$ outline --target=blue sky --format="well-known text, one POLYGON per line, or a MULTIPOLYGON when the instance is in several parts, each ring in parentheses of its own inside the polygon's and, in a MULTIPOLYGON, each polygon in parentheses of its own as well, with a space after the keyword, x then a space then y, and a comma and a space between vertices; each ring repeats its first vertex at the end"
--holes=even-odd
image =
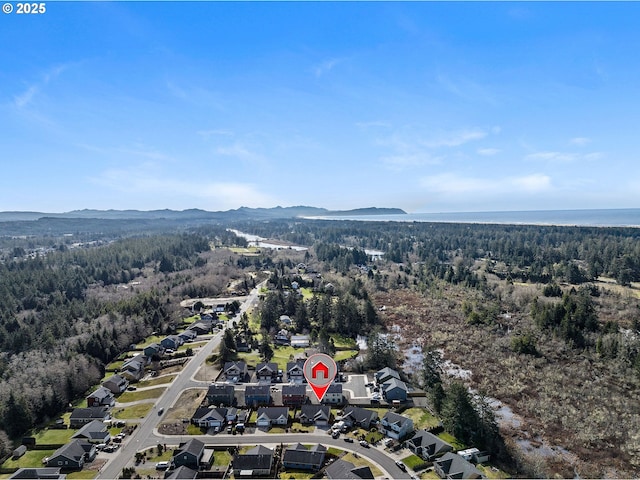
POLYGON ((0 22, 0 150, 0 210, 66 211, 85 208, 225 210, 242 206, 259 207, 309 205, 338 209, 372 206, 400 207, 410 212, 429 212, 640 207, 640 62, 636 61, 640 44, 640 3, 383 2, 321 3, 124 2, 47 2, 45 15, 2 14, 0 22))

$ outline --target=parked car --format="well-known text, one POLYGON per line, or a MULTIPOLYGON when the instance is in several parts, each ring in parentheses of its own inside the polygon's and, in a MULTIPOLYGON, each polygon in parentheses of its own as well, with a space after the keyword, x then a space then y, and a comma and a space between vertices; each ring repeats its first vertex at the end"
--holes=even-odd
POLYGON ((130 391, 136 391, 137 389, 138 388, 134 386, 131 386, 127 387, 127 390, 130 391))
POLYGON ((406 465, 402 462, 398 460, 398 461, 395 462, 398 468, 404 471, 406 471, 406 465))
POLYGON ((332 438, 336 439, 339 438, 340 434, 340 432, 338 431, 334 431, 332 434, 332 438))
POLYGON ((353 438, 349 437, 344 437, 344 441, 348 443, 352 443, 354 442, 353 438))
POLYGON ((369 443, 367 441, 363 440, 362 439, 359 443, 362 447, 367 448, 369 448, 369 443))
POLYGON ((169 468, 169 462, 165 461, 160 462, 156 463, 156 469, 159 470, 165 470, 169 468))

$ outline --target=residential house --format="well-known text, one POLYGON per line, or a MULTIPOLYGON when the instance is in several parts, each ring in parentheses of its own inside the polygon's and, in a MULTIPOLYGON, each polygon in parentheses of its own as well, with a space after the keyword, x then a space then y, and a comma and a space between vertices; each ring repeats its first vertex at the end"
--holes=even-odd
POLYGON ((223 304, 217 304, 215 308, 215 313, 218 314, 224 314, 225 312, 225 305, 223 304))
POLYGON ((261 428, 269 428, 275 425, 282 426, 287 426, 289 419, 289 407, 260 407, 257 411, 256 427, 261 428))
POLYGON ((113 393, 107 388, 101 385, 98 389, 86 397, 88 407, 94 407, 105 406, 112 407, 115 403, 115 399, 113 393))
POLYGON ((188 330, 192 330, 193 331, 198 335, 202 335, 211 333, 212 327, 212 323, 210 322, 206 323, 201 321, 190 326, 188 330))
POLYGON ((270 389, 269 385, 247 385, 245 392, 245 405, 255 407, 261 405, 269 405, 271 402, 271 398, 270 389))
POLYGON ((57 468, 44 467, 42 468, 20 468, 8 478, 11 480, 23 480, 21 479, 30 480, 65 480, 68 475, 60 473, 61 469, 57 468))
POLYGON ((380 385, 393 378, 400 380, 400 376, 397 371, 388 367, 385 367, 374 374, 375 379, 377 384, 380 385))
POLYGON ((177 335, 170 335, 163 339, 160 343, 165 349, 177 350, 180 346, 184 344, 184 339, 177 335))
POLYGON ((329 404, 341 404, 344 402, 343 391, 343 385, 340 383, 333 383, 329 385, 329 386, 322 400, 322 403, 329 404))
POLYGON ((471 479, 484 478, 481 472, 472 464, 459 455, 449 452, 434 461, 434 470, 442 479, 471 479))
POLYGON ((236 345, 236 351, 239 352, 249 352, 251 351, 251 347, 244 336, 240 335, 237 335, 235 339, 236 345))
POLYGON ((356 467, 353 463, 344 460, 338 459, 330 465, 324 470, 326 477, 332 480, 352 480, 369 479, 373 480, 374 476, 369 466, 356 467))
POLYGON ((90 407, 88 408, 77 408, 72 411, 70 418, 70 428, 80 428, 86 424, 96 420, 103 422, 111 418, 107 407, 90 407))
POLYGON ((144 375, 144 368, 146 364, 146 358, 141 354, 126 360, 121 369, 121 375, 125 378, 130 381, 137 381, 141 379, 144 375))
POLYGON ((235 393, 233 385, 217 383, 209 385, 207 393, 207 398, 209 405, 222 406, 231 406, 235 404, 235 393))
POLYGON ((410 439, 406 441, 406 446, 415 454, 428 461, 445 453, 453 451, 453 447, 449 444, 435 435, 425 430, 420 430, 410 439))
POLYGON ((92 462, 97 453, 95 445, 83 440, 76 439, 69 442, 58 449, 49 457, 46 463, 46 467, 59 467, 65 470, 81 470, 86 462, 92 462))
POLYGON ((292 347, 299 348, 305 348, 310 346, 310 336, 308 335, 292 335, 290 341, 292 347))
POLYGON ((262 382, 266 382, 270 383, 272 382, 276 382, 278 378, 278 367, 277 363, 270 362, 268 363, 259 363, 256 367, 256 373, 257 381, 262 382))
POLYGON ((160 356, 164 351, 164 347, 158 343, 154 342, 143 349, 143 352, 144 356, 151 358, 155 355, 160 356))
POLYGON ((119 394, 125 391, 129 384, 128 380, 117 374, 110 377, 101 384, 110 390, 114 395, 119 394))
POLYGON ((355 406, 347 406, 343 411, 343 415, 338 419, 344 422, 347 426, 351 427, 355 426, 363 428, 367 430, 374 424, 377 422, 378 418, 377 412, 355 406))
POLYGON ((82 439, 92 443, 100 444, 101 443, 109 443, 111 439, 111 436, 106 424, 98 420, 93 420, 82 427, 70 438, 77 439, 82 439))
POLYGON ((389 411, 382 417, 381 425, 383 429, 383 433, 387 436, 394 439, 399 440, 403 439, 409 435, 414 430, 413 421, 411 418, 389 411))
POLYGON ((198 334, 195 330, 191 329, 187 329, 182 332, 178 334, 178 337, 182 339, 183 343, 189 342, 195 340, 198 334))
POLYGON ((283 385, 282 390, 282 401, 283 405, 290 406, 296 406, 303 405, 308 399, 306 392, 306 386, 303 384, 296 384, 292 385, 283 385))
POLYGON ((175 467, 185 466, 195 470, 199 470, 205 451, 205 446, 203 442, 194 438, 180 446, 180 450, 172 456, 172 462, 175 467))
POLYGON ((312 445, 309 449, 299 443, 286 449, 284 452, 282 463, 285 468, 308 470, 314 472, 318 471, 322 466, 324 462, 327 449, 323 445, 319 444, 312 445))
POLYGON ((233 383, 239 383, 247 381, 248 373, 248 369, 246 363, 243 361, 239 361, 233 362, 226 362, 223 369, 223 374, 226 380, 233 383))
POLYGON ((302 383, 306 382, 303 369, 305 361, 296 361, 294 362, 288 362, 286 368, 287 378, 289 382, 302 383))
POLYGON ((403 402, 407 400, 407 396, 408 390, 406 384, 402 381, 395 378, 391 378, 382 384, 381 390, 383 395, 387 402, 391 402, 395 400, 403 402))
POLYGON ((274 339, 274 344, 277 345, 282 345, 286 346, 290 345, 290 340, 288 331, 284 329, 281 329, 276 335, 274 339))
POLYGON ((181 466, 173 470, 165 472, 165 480, 173 479, 178 480, 186 480, 197 479, 198 471, 190 468, 186 466, 181 466))
POLYGON ((317 426, 328 426, 330 422, 331 412, 330 407, 325 405, 302 405, 299 417, 300 422, 305 425, 314 424, 317 426))
POLYGON ((257 476, 264 477, 269 476, 274 462, 274 451, 266 447, 259 445, 249 450, 243 454, 235 454, 232 461, 233 473, 235 478, 257 476))
POLYGON ((287 326, 290 326, 292 323, 292 321, 290 317, 286 315, 281 315, 279 318, 280 322, 287 326))
POLYGON ((217 428, 219 432, 225 426, 227 421, 226 417, 228 409, 227 408, 207 407, 196 408, 190 422, 202 428, 217 428))

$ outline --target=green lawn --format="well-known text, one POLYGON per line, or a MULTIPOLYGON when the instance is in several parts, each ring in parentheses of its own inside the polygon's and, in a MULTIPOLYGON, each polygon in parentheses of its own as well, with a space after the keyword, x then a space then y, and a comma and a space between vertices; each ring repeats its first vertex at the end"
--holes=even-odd
POLYGON ((304 426, 299 422, 292 422, 291 427, 291 431, 293 432, 306 433, 311 432, 313 427, 304 426))
POLYGON ((200 314, 195 314, 195 315, 188 317, 185 318, 181 321, 185 324, 191 324, 199 322, 201 319, 200 314))
POLYGON ((285 431, 286 429, 282 427, 271 427, 268 431, 269 434, 285 434, 285 431))
POLYGON ((214 457, 213 466, 226 466, 230 464, 232 460, 232 455, 228 451, 224 450, 216 450, 214 453, 214 457))
POLYGON ((459 441, 452 435, 446 432, 443 432, 437 435, 437 436, 451 445, 454 449, 455 450, 460 450, 468 448, 465 444, 459 441))
POLYGON ((118 402, 123 403, 127 403, 141 400, 152 399, 160 397, 167 387, 159 387, 146 390, 130 391, 125 392, 118 398, 118 402))
POLYGON ((42 459, 52 455, 56 450, 31 450, 26 452, 23 456, 15 460, 11 458, 7 459, 2 466, 4 468, 39 468, 43 466, 42 459))
POLYGON ((147 337, 144 341, 136 345, 136 349, 140 349, 141 350, 150 345, 153 343, 158 343, 165 337, 161 336, 156 335, 148 337, 147 337))
POLYGON ((125 361, 119 360, 110 363, 105 367, 106 371, 114 371, 114 372, 118 370, 123 366, 124 362, 125 361))
POLYGON ((299 479, 310 479, 314 477, 314 473, 310 472, 301 471, 300 469, 295 471, 288 471, 280 473, 278 478, 285 480, 290 479, 298 480, 299 479))
POLYGON ((429 429, 437 427, 441 422, 435 417, 427 410, 423 408, 414 407, 416 408, 410 408, 402 412, 402 415, 406 416, 412 419, 416 430, 423 429, 429 429))
POLYGON ((46 429, 40 431, 34 435, 37 444, 58 445, 56 444, 62 445, 68 442, 71 438, 77 431, 73 429, 46 429))
POLYGON ((138 382, 137 387, 150 387, 169 383, 173 381, 177 375, 173 374, 154 378, 150 380, 146 380, 138 382))
POLYGON ((337 348, 356 349, 356 342, 354 339, 334 333, 331 336, 332 340, 333 338, 334 346, 337 348))
POLYGON ((421 464, 424 464, 425 462, 423 459, 418 456, 414 454, 411 455, 400 460, 403 462, 403 463, 413 470, 415 470, 415 467, 421 464))
POLYGON ((333 357, 336 362, 337 362, 349 359, 356 357, 359 353, 359 351, 357 350, 339 350, 341 351, 336 351, 336 352, 333 357))
POLYGON ((300 290, 303 296, 303 300, 308 300, 312 298, 314 294, 310 288, 302 287, 304 288, 300 288, 300 290))
POLYGON ((129 419, 144 418, 149 412, 153 407, 154 403, 142 403, 136 405, 124 408, 119 408, 113 411, 113 416, 118 419, 129 419))
POLYGON ((70 473, 67 474, 67 479, 71 480, 76 479, 84 479, 88 480, 96 478, 98 474, 98 471, 94 470, 83 470, 79 471, 70 473))
POLYGON ((327 454, 330 454, 336 456, 340 456, 344 451, 335 447, 329 447, 327 450, 327 454))
POLYGON ((512 477, 505 472, 497 468, 490 465, 476 464, 476 468, 481 471, 486 478, 491 479, 507 479, 512 477))
POLYGON ((205 341, 201 341, 203 342, 187 343, 186 343, 180 346, 177 351, 180 352, 185 351, 190 348, 195 349, 203 346, 207 344, 209 342, 205 341))

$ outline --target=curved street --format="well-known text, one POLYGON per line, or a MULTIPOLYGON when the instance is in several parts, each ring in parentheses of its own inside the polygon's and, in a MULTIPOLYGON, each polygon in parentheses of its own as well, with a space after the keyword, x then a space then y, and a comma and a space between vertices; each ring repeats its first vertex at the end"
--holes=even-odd
MULTIPOLYGON (((368 459, 382 470, 388 478, 410 478, 409 474, 399 469, 393 459, 377 448, 365 448, 356 443, 348 444, 340 439, 334 439, 328 434, 277 434, 259 433, 240 435, 219 434, 215 435, 180 436, 162 435, 157 432, 156 427, 161 417, 157 412, 164 411, 173 406, 183 391, 189 388, 205 386, 209 383, 192 379, 200 367, 219 345, 224 331, 220 331, 211 338, 208 343, 200 348, 171 383, 167 387, 164 393, 157 399, 151 412, 141 420, 138 427, 101 469, 97 477, 99 479, 114 479, 119 477, 123 469, 134 459, 137 452, 146 448, 155 446, 159 443, 168 443, 175 444, 193 438, 198 438, 209 446, 226 446, 272 444, 313 443, 321 443, 354 452, 368 459)), ((238 317, 257 305, 259 289, 264 285, 264 282, 252 290, 242 305, 238 317)))

